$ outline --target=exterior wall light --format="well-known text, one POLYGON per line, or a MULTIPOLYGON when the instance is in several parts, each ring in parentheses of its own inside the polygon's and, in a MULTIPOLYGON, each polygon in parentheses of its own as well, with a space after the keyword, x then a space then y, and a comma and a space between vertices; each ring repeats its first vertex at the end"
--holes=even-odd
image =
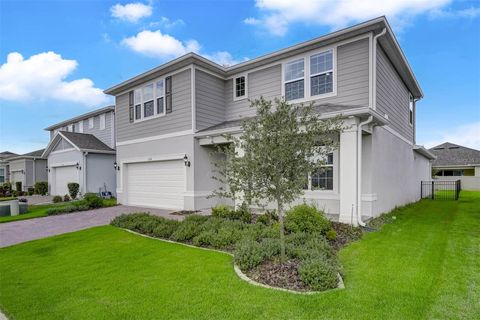
POLYGON ((81 170, 81 167, 79 163, 77 161, 76 166, 77 170, 81 170))
POLYGON ((50 172, 50 169, 47 165, 45 168, 47 172, 50 172))
POLYGON ((191 163, 188 159, 187 155, 185 154, 183 158, 184 162, 184 164, 186 167, 190 167, 191 163))
POLYGON ((114 170, 120 171, 120 167, 116 161, 114 163, 114 170))

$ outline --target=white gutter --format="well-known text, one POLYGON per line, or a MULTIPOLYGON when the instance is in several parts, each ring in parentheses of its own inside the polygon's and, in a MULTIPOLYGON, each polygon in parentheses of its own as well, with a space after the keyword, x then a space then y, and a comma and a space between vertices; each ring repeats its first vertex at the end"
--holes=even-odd
POLYGON ((387 29, 385 27, 380 33, 373 37, 373 65, 372 76, 373 88, 372 92, 373 98, 373 103, 372 107, 375 111, 376 109, 376 105, 377 105, 376 101, 377 81, 377 71, 377 44, 378 38, 386 34, 387 29))
POLYGON ((366 224, 362 221, 361 214, 361 205, 362 207, 361 198, 362 192, 361 188, 362 184, 362 127, 372 122, 373 120, 373 116, 369 116, 369 118, 365 121, 358 124, 357 131, 357 199, 356 203, 357 209, 357 222, 360 226, 364 227, 366 224))

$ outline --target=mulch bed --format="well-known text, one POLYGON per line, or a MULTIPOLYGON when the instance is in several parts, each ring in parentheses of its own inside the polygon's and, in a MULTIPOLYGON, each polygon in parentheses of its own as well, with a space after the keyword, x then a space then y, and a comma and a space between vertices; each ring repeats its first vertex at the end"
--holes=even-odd
POLYGON ((199 210, 180 210, 182 211, 178 211, 170 213, 172 215, 189 215, 194 214, 200 212, 199 210))
POLYGON ((283 263, 269 259, 246 273, 249 278, 257 282, 271 286, 289 289, 299 291, 307 291, 308 287, 301 281, 298 272, 299 262, 296 260, 289 260, 283 263))
POLYGON ((336 231, 337 235, 336 239, 332 241, 329 241, 333 248, 338 251, 349 243, 361 239, 363 233, 360 227, 353 227, 349 225, 342 223, 336 222, 332 222, 332 228, 336 231))

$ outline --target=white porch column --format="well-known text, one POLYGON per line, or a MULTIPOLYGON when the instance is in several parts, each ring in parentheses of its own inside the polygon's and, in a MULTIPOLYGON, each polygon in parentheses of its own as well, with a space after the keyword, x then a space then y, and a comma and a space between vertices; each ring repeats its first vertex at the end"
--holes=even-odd
MULTIPOLYGON (((235 208, 239 208, 242 205, 243 201, 243 192, 240 192, 238 196, 238 199, 235 199, 235 204, 234 202, 235 208)), ((245 153, 244 150, 244 149, 236 147, 235 151, 237 152, 238 156, 239 157, 243 157, 245 153)))
POLYGON ((357 172, 358 168, 357 163, 357 128, 358 120, 355 118, 344 120, 344 123, 347 128, 340 135, 339 158, 340 162, 339 171, 339 178, 340 212, 339 221, 343 223, 353 224, 355 227, 357 224, 356 214, 357 180, 357 172))

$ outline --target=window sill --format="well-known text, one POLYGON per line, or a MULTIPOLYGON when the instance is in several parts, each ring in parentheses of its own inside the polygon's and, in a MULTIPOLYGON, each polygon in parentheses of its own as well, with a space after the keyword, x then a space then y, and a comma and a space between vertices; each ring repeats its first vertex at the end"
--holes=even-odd
POLYGON ((337 96, 337 93, 335 92, 330 92, 332 93, 327 93, 319 95, 313 96, 307 97, 309 98, 305 98, 290 100, 286 101, 286 102, 294 104, 309 102, 314 102, 312 101, 324 99, 337 96))
POLYGON ((165 113, 161 114, 157 114, 146 118, 142 118, 135 120, 134 120, 133 124, 146 121, 155 119, 163 117, 167 114, 165 113))
POLYGON ((339 194, 333 190, 304 190, 304 193, 303 198, 311 199, 328 200, 339 200, 339 194))
POLYGON ((233 100, 234 102, 246 100, 249 98, 247 96, 244 96, 240 97, 234 97, 233 100))

